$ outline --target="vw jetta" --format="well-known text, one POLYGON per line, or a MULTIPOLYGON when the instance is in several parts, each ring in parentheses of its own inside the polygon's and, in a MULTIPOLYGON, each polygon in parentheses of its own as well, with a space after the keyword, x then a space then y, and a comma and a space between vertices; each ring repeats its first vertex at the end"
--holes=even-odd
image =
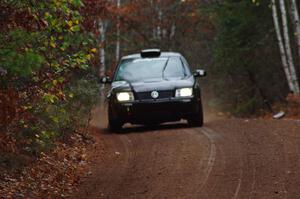
POLYGON ((125 123, 140 124, 156 124, 173 121, 178 121, 185 118, 191 126, 203 126, 203 113, 200 88, 195 78, 206 75, 205 70, 197 70, 193 73, 191 73, 188 63, 181 54, 172 52, 161 52, 157 49, 142 50, 141 53, 122 57, 114 73, 113 78, 107 77, 100 78, 102 83, 111 83, 111 88, 108 94, 108 114, 109 128, 112 130, 120 130, 125 123))

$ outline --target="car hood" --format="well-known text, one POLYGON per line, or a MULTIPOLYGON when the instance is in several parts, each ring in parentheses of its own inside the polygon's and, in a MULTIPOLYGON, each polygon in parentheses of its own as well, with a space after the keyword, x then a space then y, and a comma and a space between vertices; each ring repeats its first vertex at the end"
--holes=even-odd
POLYGON ((132 90, 135 92, 144 92, 156 90, 158 91, 163 90, 173 90, 177 88, 188 87, 193 87, 195 80, 193 76, 190 76, 189 78, 177 80, 167 80, 148 82, 136 82, 130 83, 126 81, 116 81, 112 83, 112 90, 117 91, 123 91, 132 90))

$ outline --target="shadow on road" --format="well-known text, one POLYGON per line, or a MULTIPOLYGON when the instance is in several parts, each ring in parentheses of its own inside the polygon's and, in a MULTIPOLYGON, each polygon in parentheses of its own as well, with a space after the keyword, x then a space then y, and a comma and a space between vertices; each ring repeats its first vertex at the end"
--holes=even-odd
MULTIPOLYGON (((126 134, 135 133, 152 132, 163 130, 169 129, 167 130, 175 129, 188 128, 190 127, 186 124, 181 122, 182 123, 171 123, 156 125, 125 125, 121 131, 117 132, 112 132, 107 128, 98 128, 98 131, 102 133, 100 134, 126 134)), ((96 126, 95 128, 97 128, 96 126)))
POLYGON ((109 131, 108 127, 107 112, 105 105, 99 105, 94 109, 91 124, 91 128, 102 134, 128 134, 132 133, 153 132, 157 131, 166 130, 176 129, 189 128, 188 124, 184 121, 183 120, 178 122, 172 122, 154 125, 135 125, 125 124, 120 132, 113 132, 109 131))
POLYGON ((179 123, 170 123, 154 125, 130 125, 129 128, 127 124, 122 131, 119 133, 138 133, 150 131, 156 131, 168 129, 177 129, 186 128, 190 127, 185 123, 182 123, 183 122, 179 123))

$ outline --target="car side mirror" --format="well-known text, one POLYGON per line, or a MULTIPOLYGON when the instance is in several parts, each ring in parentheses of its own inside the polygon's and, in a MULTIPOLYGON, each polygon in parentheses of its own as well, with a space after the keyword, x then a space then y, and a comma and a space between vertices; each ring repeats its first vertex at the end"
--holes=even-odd
POLYGON ((108 84, 112 82, 112 81, 109 76, 104 76, 106 77, 101 77, 99 82, 103 84, 108 84))
POLYGON ((202 77, 206 76, 206 71, 202 69, 197 69, 195 73, 194 71, 194 75, 193 73, 194 77, 202 77))

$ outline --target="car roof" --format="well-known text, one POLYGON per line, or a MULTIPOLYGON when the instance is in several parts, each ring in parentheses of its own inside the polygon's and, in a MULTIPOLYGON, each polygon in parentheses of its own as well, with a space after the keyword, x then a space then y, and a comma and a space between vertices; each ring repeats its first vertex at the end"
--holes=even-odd
MULTIPOLYGON (((161 52, 161 55, 158 57, 177 57, 182 56, 180 53, 174 52, 161 52)), ((140 53, 135 53, 137 54, 133 54, 125 56, 124 55, 121 59, 123 60, 124 59, 141 58, 142 58, 140 53)))

